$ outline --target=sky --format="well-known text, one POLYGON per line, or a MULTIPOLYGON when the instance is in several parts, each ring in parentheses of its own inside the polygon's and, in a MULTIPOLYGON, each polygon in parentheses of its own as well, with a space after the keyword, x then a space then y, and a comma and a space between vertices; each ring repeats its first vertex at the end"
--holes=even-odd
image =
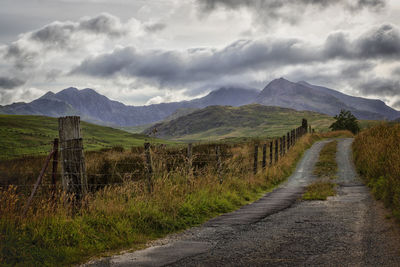
POLYGON ((22 101, 29 102, 50 91, 57 92, 68 87, 91 88, 112 99, 131 105, 141 105, 184 100, 200 97, 222 86, 236 85, 245 88, 263 89, 272 79, 283 77, 295 82, 302 81, 324 86, 355 96, 380 99, 400 111, 400 1, 394 0, 150 0, 0 0, 0 106, 22 101))

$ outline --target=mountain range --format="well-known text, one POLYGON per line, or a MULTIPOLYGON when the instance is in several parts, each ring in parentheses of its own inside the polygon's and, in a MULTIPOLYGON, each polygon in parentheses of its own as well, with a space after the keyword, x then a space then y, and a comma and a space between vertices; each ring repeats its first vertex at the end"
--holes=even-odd
POLYGON ((306 82, 293 82, 280 78, 272 81, 262 90, 237 87, 223 87, 210 93, 204 97, 186 101, 156 104, 144 106, 129 106, 117 101, 113 101, 89 88, 81 90, 71 87, 57 93, 49 92, 37 99, 29 103, 22 102, 4 106, 0 106, 0 114, 39 115, 54 117, 70 115, 79 115, 83 120, 98 124, 112 126, 134 126, 154 123, 165 119, 173 114, 178 110, 194 110, 216 105, 237 107, 253 103, 269 106, 276 106, 300 110, 308 110, 326 114, 332 116, 339 113, 341 109, 350 110, 358 119, 386 119, 391 120, 400 117, 400 112, 389 107, 383 101, 350 96, 328 88, 313 85, 306 82))

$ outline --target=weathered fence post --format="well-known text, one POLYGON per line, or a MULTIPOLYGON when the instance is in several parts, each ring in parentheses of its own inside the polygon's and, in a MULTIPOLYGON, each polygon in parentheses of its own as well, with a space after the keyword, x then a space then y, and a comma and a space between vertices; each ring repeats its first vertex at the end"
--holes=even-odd
POLYGON ((53 142, 53 152, 54 152, 53 156, 52 173, 52 189, 54 193, 56 189, 56 178, 58 166, 58 152, 59 140, 57 137, 53 142))
POLYGON ((294 146, 295 142, 295 131, 293 130, 291 130, 291 146, 294 146))
POLYGON ((270 167, 273 163, 273 141, 271 141, 270 144, 270 155, 269 153, 270 159, 270 167))
POLYGON ((312 131, 311 129, 312 129, 310 124, 309 126, 309 131, 308 131, 311 135, 312 131))
POLYGON ((187 149, 187 166, 188 172, 187 172, 190 177, 192 173, 192 143, 189 143, 187 149))
POLYGON ((304 119, 303 117, 302 122, 303 133, 306 133, 308 128, 308 123, 307 119, 304 119))
POLYGON ((258 149, 259 147, 257 143, 254 147, 254 160, 253 173, 255 174, 257 173, 258 165, 258 149))
POLYGON ((75 194, 76 198, 80 199, 87 193, 88 189, 87 179, 85 171, 85 163, 83 149, 83 143, 80 126, 80 117, 76 116, 70 116, 66 117, 61 117, 58 119, 59 129, 59 137, 62 166, 62 182, 64 191, 68 193, 75 194))
POLYGON ((275 163, 279 162, 278 161, 278 139, 276 139, 275 142, 275 163))
POLYGON ((286 137, 285 134, 282 138, 283 144, 282 143, 283 149, 283 155, 287 154, 286 153, 286 137))
POLYGON ((282 137, 279 138, 280 142, 280 146, 279 144, 280 148, 280 157, 284 156, 283 155, 283 146, 282 137))
POLYGON ((291 133, 287 132, 287 151, 289 151, 290 147, 290 134, 291 133))
POLYGON ((263 144, 263 148, 262 153, 263 154, 262 161, 262 169, 264 170, 266 167, 266 156, 267 144, 263 144))
POLYGON ((152 192, 153 186, 152 176, 153 174, 152 161, 150 147, 151 147, 150 143, 146 142, 148 143, 144 143, 145 154, 146 160, 147 180, 148 191, 151 192, 152 192))

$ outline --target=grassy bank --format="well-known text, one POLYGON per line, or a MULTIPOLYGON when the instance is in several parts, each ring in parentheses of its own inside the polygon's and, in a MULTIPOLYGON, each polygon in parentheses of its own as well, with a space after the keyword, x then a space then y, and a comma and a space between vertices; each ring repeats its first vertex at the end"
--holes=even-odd
POLYGON ((108 186, 86 197, 79 212, 74 214, 67 196, 60 192, 53 200, 43 195, 35 200, 26 217, 21 216, 26 197, 16 193, 16 188, 12 187, 0 193, 0 262, 5 265, 35 266, 40 265, 51 266, 70 265, 85 261, 95 255, 126 248, 140 249, 150 240, 199 224, 219 214, 234 210, 247 203, 256 200, 263 193, 270 190, 289 176, 304 152, 313 142, 322 138, 341 135, 347 133, 331 133, 324 135, 317 134, 304 136, 279 163, 270 167, 256 175, 252 175, 252 144, 231 148, 232 157, 223 162, 224 167, 221 174, 222 184, 213 167, 205 168, 195 176, 186 176, 184 168, 171 171, 167 173, 157 173, 154 182, 154 189, 151 194, 147 192, 145 182, 141 180, 133 182, 127 179, 122 185, 108 186))
POLYGON ((400 141, 400 124, 396 124, 381 124, 366 130, 357 135, 353 144, 354 157, 356 168, 365 180, 377 199, 381 199, 388 208, 392 209, 394 216, 400 220, 400 141))
MULTIPOLYGON (((0 147, 1 149, 0 160, 20 157, 27 154, 34 155, 47 154, 52 147, 50 143, 58 136, 58 119, 54 118, 42 116, 20 115, 0 115, 0 147)), ((109 148, 116 145, 123 145, 126 149, 135 146, 142 146, 144 142, 149 141, 153 143, 172 143, 172 142, 151 138, 145 135, 128 133, 128 132, 108 127, 93 124, 81 121, 82 134, 86 150, 97 150, 105 148, 109 148)))
POLYGON ((338 167, 336 161, 337 146, 338 142, 336 141, 331 141, 323 147, 320 153, 319 158, 316 164, 313 172, 318 178, 317 180, 307 187, 306 191, 301 198, 304 200, 326 200, 328 196, 334 196, 336 193, 336 185, 331 181, 336 178, 338 167))

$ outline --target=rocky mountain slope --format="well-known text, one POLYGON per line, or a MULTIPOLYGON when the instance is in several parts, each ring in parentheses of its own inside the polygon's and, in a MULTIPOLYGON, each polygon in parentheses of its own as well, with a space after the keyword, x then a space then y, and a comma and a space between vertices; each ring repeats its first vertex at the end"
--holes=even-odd
POLYGON ((145 106, 129 106, 117 101, 113 101, 91 89, 79 90, 71 87, 56 93, 49 92, 38 99, 28 103, 16 103, 5 106, 0 106, 0 114, 41 115, 55 117, 70 115, 79 115, 85 121, 103 125, 124 127, 149 124, 161 121, 172 115, 178 110, 184 110, 199 109, 214 105, 240 106, 255 103, 267 106, 275 106, 289 108, 301 111, 305 110, 318 112, 333 116, 339 113, 341 109, 350 110, 357 118, 362 119, 378 120, 385 119, 391 120, 400 117, 400 112, 391 108, 381 101, 350 96, 328 88, 313 85, 306 82, 294 83, 282 78, 271 81, 262 91, 238 87, 223 87, 210 93, 204 97, 187 101, 164 103, 145 106))

